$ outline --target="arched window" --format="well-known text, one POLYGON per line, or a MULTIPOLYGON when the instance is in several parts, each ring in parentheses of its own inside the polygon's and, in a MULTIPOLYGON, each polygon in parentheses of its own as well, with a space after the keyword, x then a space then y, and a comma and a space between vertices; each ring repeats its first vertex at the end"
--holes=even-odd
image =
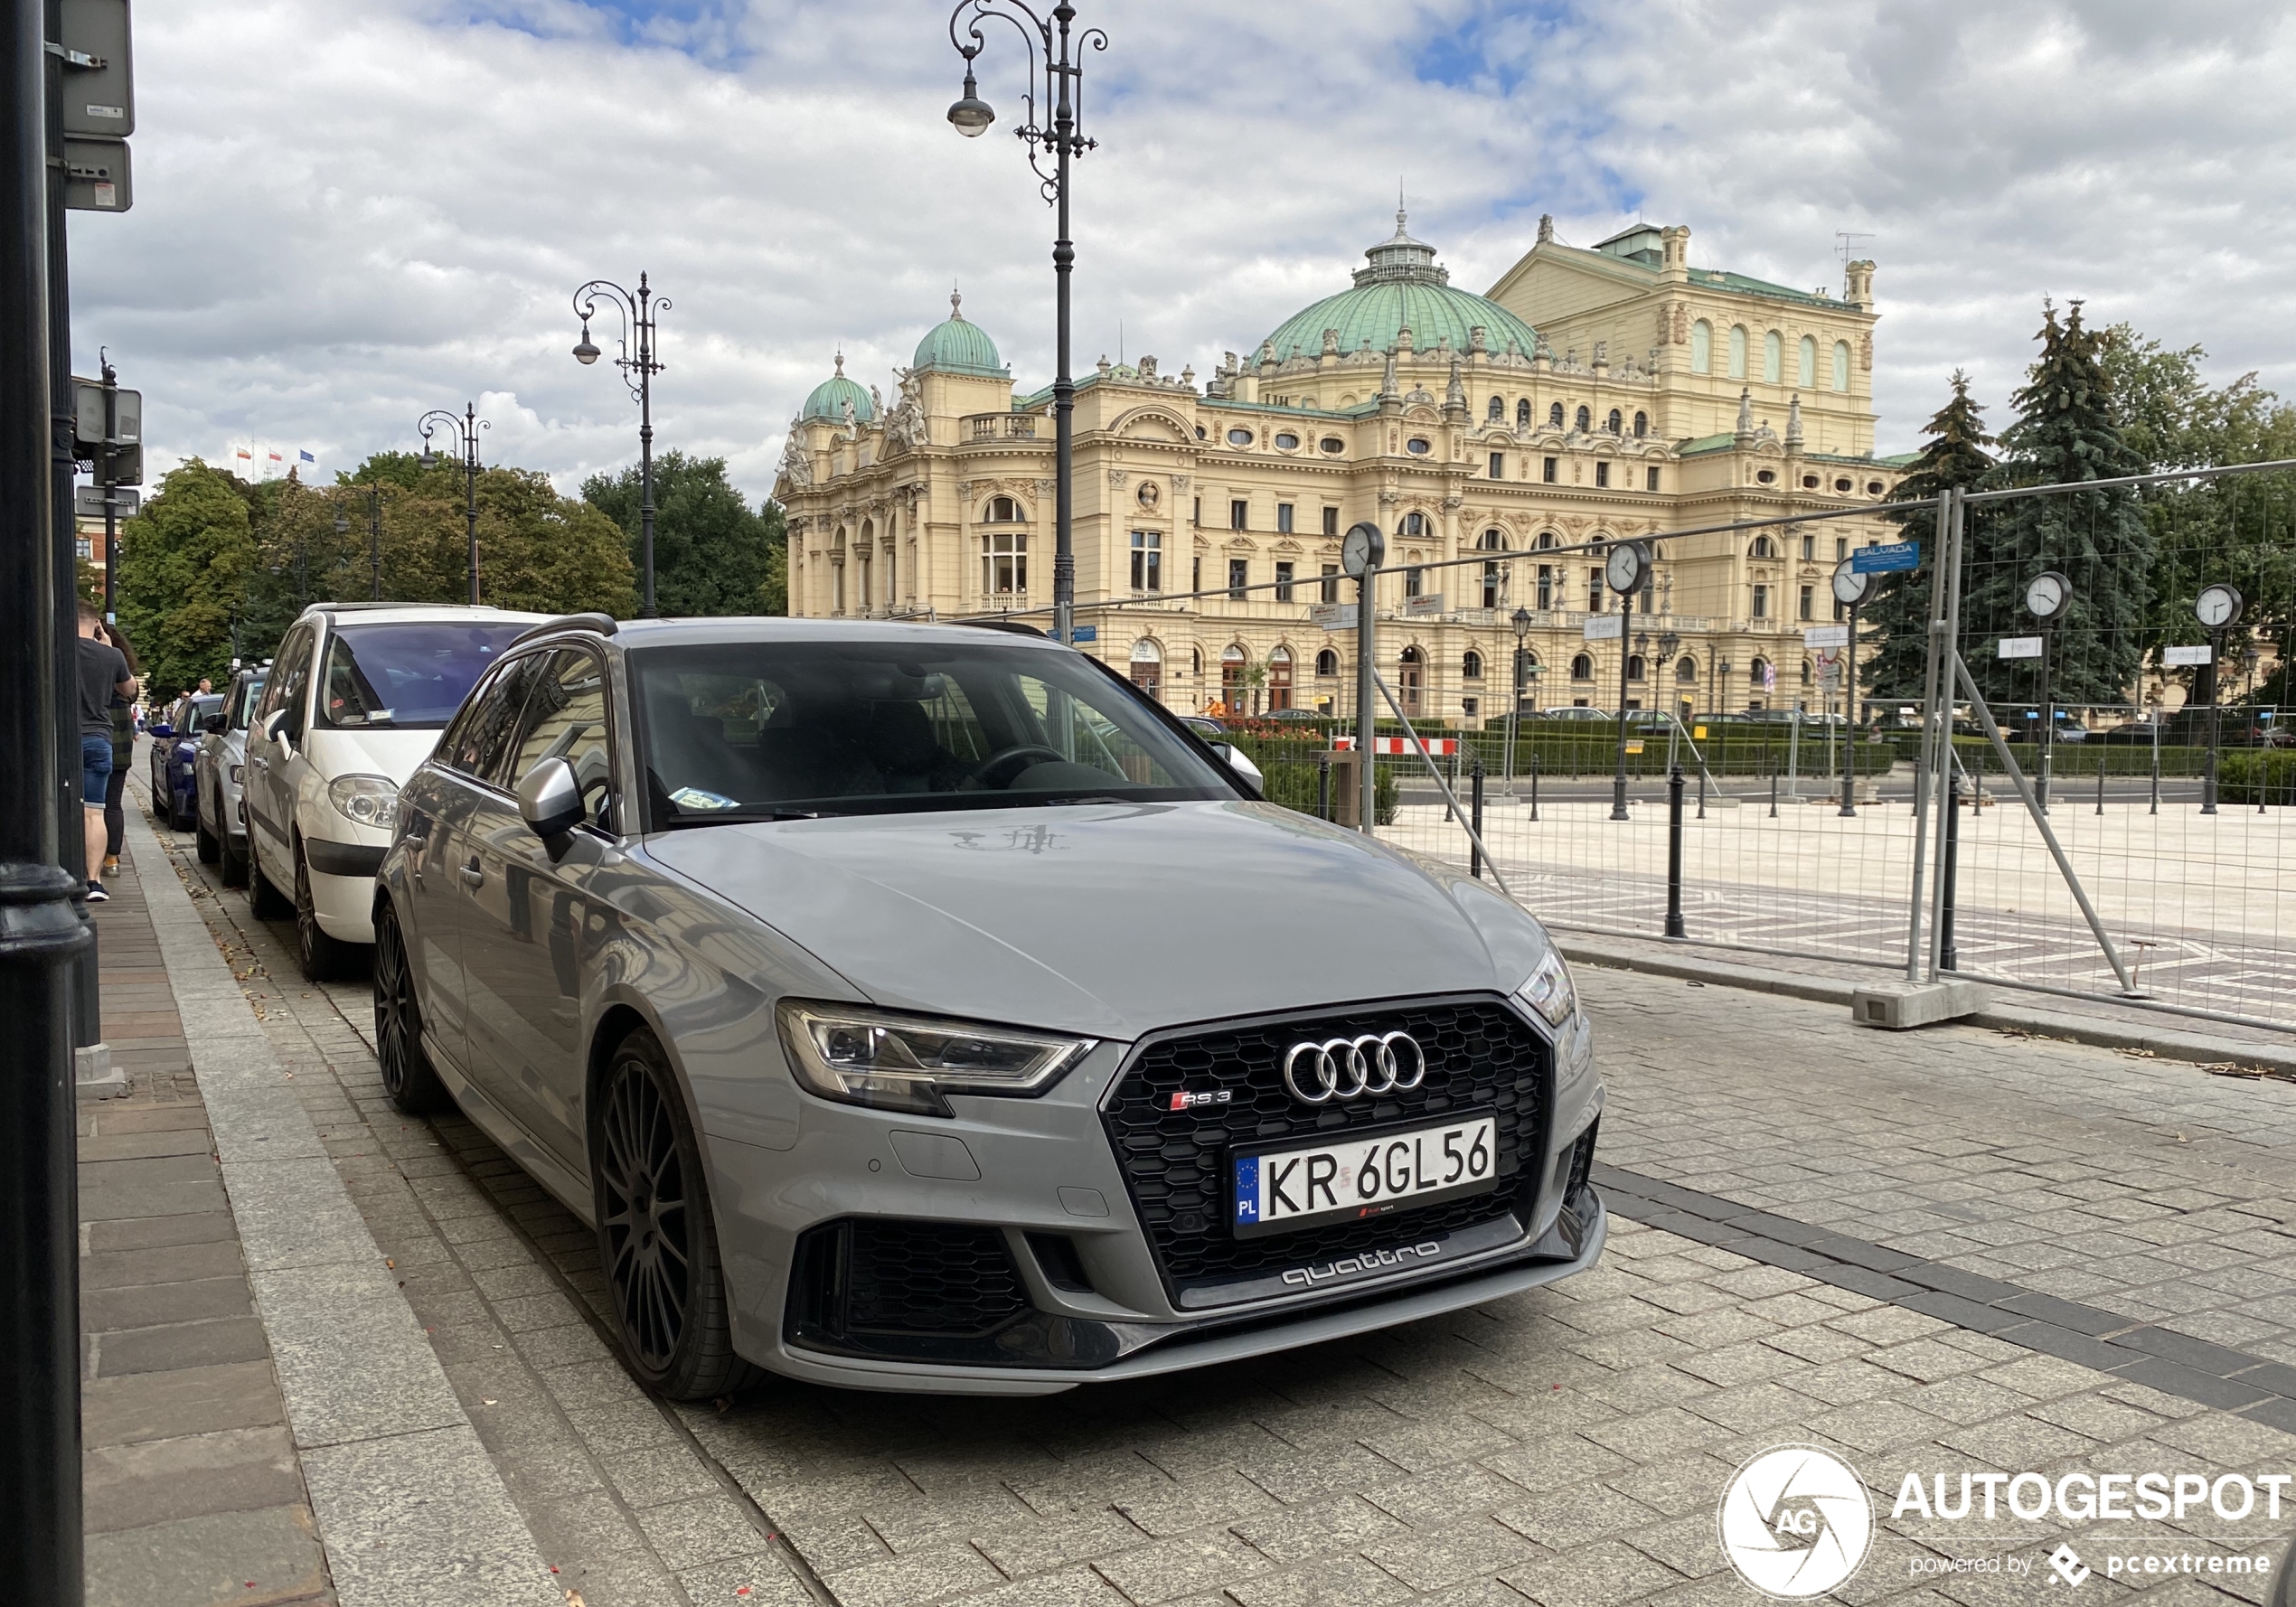
POLYGON ((1288 648, 1279 645, 1270 651, 1267 668, 1267 710, 1272 712, 1290 710, 1293 706, 1293 655, 1288 648))
POLYGON ((1160 646, 1153 640, 1143 638, 1134 643, 1129 657, 1129 679, 1150 699, 1158 697, 1161 680, 1162 653, 1160 646))
POLYGON ((1336 678, 1340 672, 1339 654, 1333 650, 1327 648, 1318 651, 1314 663, 1314 673, 1319 678, 1336 678))
POLYGON ((1582 404, 1576 410, 1574 417, 1574 426, 1576 431, 1584 434, 1591 429, 1592 417, 1590 409, 1582 404))
POLYGON ((1783 337, 1779 332, 1773 330, 1766 333, 1764 338, 1763 376, 1767 382, 1779 383, 1783 376, 1783 337))
POLYGON ((1645 411, 1638 410, 1633 417, 1633 435, 1638 439, 1646 438, 1648 431, 1648 416, 1645 411))
POLYGON ((1245 712, 1244 704, 1247 692, 1249 655, 1240 644, 1230 644, 1221 653, 1221 700, 1228 715, 1232 717, 1245 712))
POLYGON ((1548 428, 1557 429, 1564 428, 1565 422, 1565 410, 1563 403, 1557 401, 1551 403, 1548 414, 1548 428))
POLYGON ((1464 653, 1462 664, 1462 675, 1463 680, 1477 681, 1482 679, 1484 672, 1483 660, 1480 653, 1471 649, 1464 653))
POLYGON ((1536 546, 1539 550, 1553 550, 1558 546, 1558 539, 1552 531, 1540 532, 1536 540, 1536 546))
POLYGON ((1582 653, 1572 657, 1570 667, 1570 678, 1575 681, 1591 681, 1594 677, 1594 663, 1591 655, 1582 653))
POLYGON ((1487 410, 1487 418, 1492 422, 1503 422, 1505 416, 1505 405, 1502 397, 1495 394, 1490 399, 1487 410))
POLYGON ((1747 376, 1748 333, 1743 325, 1733 325, 1728 332, 1728 377, 1743 379, 1747 376))
POLYGON ((1804 390, 1814 390, 1816 386, 1817 344, 1813 336, 1804 335, 1799 343, 1799 386, 1804 390))
POLYGON ((1774 546, 1770 537, 1766 535, 1757 535, 1753 540, 1749 555, 1754 559, 1773 559, 1776 556, 1774 546))
POLYGON ((1021 522, 1025 517, 1016 499, 1007 495, 999 495, 990 499, 983 515, 984 522, 1021 522))
POLYGON ((1630 682, 1638 682, 1646 680, 1647 668, 1645 659, 1641 654, 1629 654, 1626 670, 1627 679, 1630 682))
POLYGON ((1751 661, 1748 668, 1750 686, 1755 689, 1764 689, 1769 672, 1769 664, 1765 659, 1758 656, 1751 661))
POLYGON ((1832 350, 1831 372, 1831 389, 1837 392, 1846 392, 1849 387, 1849 347, 1846 342, 1836 342, 1832 350))
POLYGON ((1479 549, 1487 551, 1505 551, 1506 542, 1503 532, 1494 528, 1484 531, 1479 539, 1479 549))
POLYGON ((1712 350, 1712 326, 1707 320, 1699 319, 1693 323, 1690 333, 1690 356, 1691 371, 1696 373, 1711 373, 1712 350))
POLYGON ((1190 647, 1190 663, 1192 675, 1200 680, 1204 672, 1203 656, 1200 647, 1190 647))
POLYGON ((1811 661, 1805 658, 1801 666, 1801 684, 1806 687, 1813 683, 1813 669, 1811 661))
POLYGON ((1529 399, 1526 398, 1519 399, 1515 410, 1515 424, 1518 428, 1528 428, 1532 421, 1532 408, 1529 399))
POLYGON ((1698 669, 1695 658, 1684 656, 1675 668, 1678 682, 1687 685, 1694 685, 1698 678, 1698 669))
POLYGON ((1606 416, 1605 428, 1608 433, 1616 436, 1623 433, 1623 418, 1620 409, 1614 409, 1606 416))
POLYGON ((1397 532, 1398 536, 1408 538, 1424 538, 1429 533, 1429 525, 1426 515, 1419 512, 1413 512, 1406 514, 1398 526, 1397 532))
POLYGON ((1397 695, 1402 712, 1407 719, 1421 714, 1426 661, 1425 655, 1417 646, 1408 646, 1403 650, 1399 661, 1397 695))

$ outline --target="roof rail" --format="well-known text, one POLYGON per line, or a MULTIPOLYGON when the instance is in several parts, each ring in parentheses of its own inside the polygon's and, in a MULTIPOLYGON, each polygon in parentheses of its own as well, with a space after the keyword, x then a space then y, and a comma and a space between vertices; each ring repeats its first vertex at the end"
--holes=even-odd
POLYGON ((560 616, 530 628, 514 638, 511 645, 515 646, 530 639, 568 629, 581 629, 592 631, 602 635, 612 636, 619 631, 617 622, 610 616, 598 612, 584 612, 560 616))
POLYGON ((1023 634, 1042 639, 1048 636, 1048 632, 1016 620, 979 618, 946 622, 973 627, 1001 631, 1008 634, 1023 634))

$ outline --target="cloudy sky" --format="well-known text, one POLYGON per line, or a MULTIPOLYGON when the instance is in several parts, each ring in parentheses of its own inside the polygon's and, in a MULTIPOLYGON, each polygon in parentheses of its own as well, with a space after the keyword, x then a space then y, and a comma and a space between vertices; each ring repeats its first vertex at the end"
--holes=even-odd
MULTIPOLYGON (((1024 68, 1011 28, 993 30, 980 80, 1002 120, 987 138, 959 140, 943 120, 962 75, 936 0, 136 0, 136 210, 123 217, 73 215, 74 336, 83 373, 107 344, 127 383, 143 389, 154 465, 249 441, 315 453, 325 472, 413 439, 425 409, 479 401, 488 459, 547 469, 562 484, 635 459, 635 411, 610 370, 574 364, 569 292, 585 278, 648 273, 671 297, 655 408, 659 445, 723 456, 753 497, 767 492, 787 418, 842 345, 849 374, 885 387, 956 285, 1026 385, 1051 376, 1050 219, 1013 138, 1024 68)), ((2296 394, 2296 141, 2283 110, 2296 92, 2296 14, 2245 0, 1926 1, 1782 0, 1759 7, 1706 0, 1081 0, 1111 42, 1088 63, 1087 131, 1101 142, 1076 175, 1077 367, 1121 349, 1203 371, 1329 292, 1390 227, 1398 184, 1458 283, 1481 290, 1529 247, 1540 212, 1585 245, 1639 216, 1693 228, 1692 259, 1803 287, 1840 283, 1838 230, 1879 262, 1877 387, 1884 451, 1909 447, 1958 364, 2000 418, 2047 295, 2207 352, 2218 379, 2251 369, 2296 394)))

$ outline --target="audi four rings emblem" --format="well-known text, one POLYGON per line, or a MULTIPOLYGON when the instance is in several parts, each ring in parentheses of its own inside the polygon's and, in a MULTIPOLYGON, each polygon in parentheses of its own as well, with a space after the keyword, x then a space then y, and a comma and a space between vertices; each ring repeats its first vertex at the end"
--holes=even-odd
POLYGON ((1428 1067, 1419 1044, 1407 1033, 1399 1030, 1381 1034, 1294 1043, 1286 1052, 1283 1064, 1284 1082, 1297 1099, 1312 1105, 1415 1088, 1423 1083, 1428 1067), (1407 1056, 1408 1076, 1404 1074, 1407 1056))

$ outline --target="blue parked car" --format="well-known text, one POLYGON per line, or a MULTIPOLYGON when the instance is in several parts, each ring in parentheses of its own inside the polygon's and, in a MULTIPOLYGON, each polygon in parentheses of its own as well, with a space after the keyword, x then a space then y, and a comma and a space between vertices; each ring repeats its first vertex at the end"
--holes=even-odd
POLYGON ((178 700, 164 719, 150 728, 153 741, 150 756, 152 805, 155 821, 168 829, 180 832, 192 829, 196 820, 195 757, 207 719, 221 712, 225 699, 221 694, 192 694, 178 700))

